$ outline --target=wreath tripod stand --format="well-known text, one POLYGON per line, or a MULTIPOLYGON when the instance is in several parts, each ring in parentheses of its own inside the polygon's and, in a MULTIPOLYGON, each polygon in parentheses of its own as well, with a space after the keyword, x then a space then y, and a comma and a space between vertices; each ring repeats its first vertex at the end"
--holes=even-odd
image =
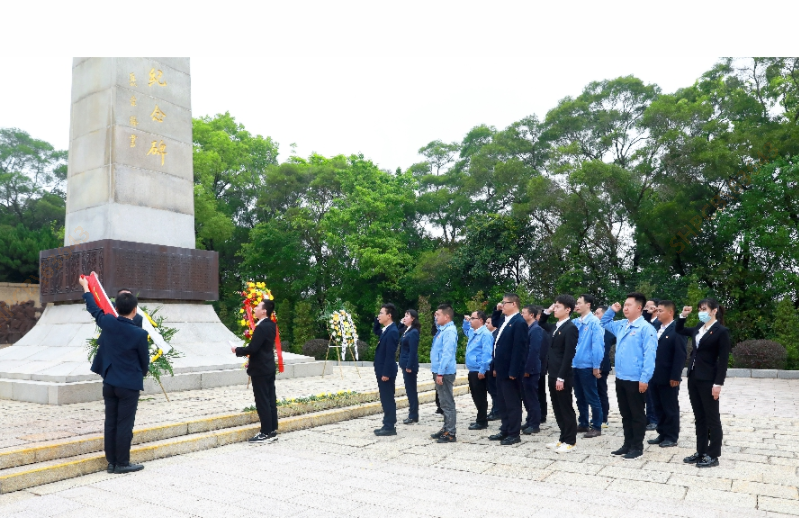
MULTIPOLYGON (((330 349, 335 349, 337 362, 340 370, 340 375, 343 380, 343 371, 341 363, 341 355, 340 351, 341 347, 337 345, 333 344, 332 337, 329 341, 328 346, 326 353, 322 376, 324 377, 330 349)), ((355 349, 356 345, 345 346, 345 357, 346 355, 346 351, 349 350, 352 358, 356 358, 355 353, 355 349)), ((356 373, 357 371, 359 378, 361 377, 357 363, 355 360, 356 373)))

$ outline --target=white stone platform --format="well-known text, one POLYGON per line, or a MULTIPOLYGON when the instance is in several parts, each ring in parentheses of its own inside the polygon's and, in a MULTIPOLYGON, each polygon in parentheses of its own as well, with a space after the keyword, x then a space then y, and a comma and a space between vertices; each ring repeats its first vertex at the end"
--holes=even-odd
MULTIPOLYGON (((87 357, 87 340, 97 333, 96 325, 82 304, 49 304, 35 327, 17 343, 0 351, 0 398, 46 404, 59 405, 97 400, 101 398, 100 377, 90 371, 90 363, 87 357)), ((162 381, 167 391, 194 390, 246 383, 247 376, 242 366, 244 361, 230 352, 230 341, 241 345, 242 341, 222 324, 211 305, 202 303, 163 303, 142 301, 141 305, 151 311, 160 307, 158 314, 165 317, 164 325, 178 329, 171 344, 185 356, 173 361, 175 377, 163 376, 162 381)), ((321 375, 323 365, 312 358, 284 352, 285 372, 280 375, 285 378, 321 375)), ((145 393, 160 393, 161 389, 154 381, 148 379, 145 384, 145 393)))

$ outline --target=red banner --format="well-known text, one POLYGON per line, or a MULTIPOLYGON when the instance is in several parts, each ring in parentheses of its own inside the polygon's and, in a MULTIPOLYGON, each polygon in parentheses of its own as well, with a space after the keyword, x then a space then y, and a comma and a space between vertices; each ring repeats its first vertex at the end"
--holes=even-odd
POLYGON ((81 274, 81 278, 84 278, 88 280, 88 285, 89 289, 92 294, 97 305, 103 310, 105 314, 110 314, 116 317, 118 314, 99 281, 99 280, 95 272, 91 272, 93 273, 87 276, 81 274))

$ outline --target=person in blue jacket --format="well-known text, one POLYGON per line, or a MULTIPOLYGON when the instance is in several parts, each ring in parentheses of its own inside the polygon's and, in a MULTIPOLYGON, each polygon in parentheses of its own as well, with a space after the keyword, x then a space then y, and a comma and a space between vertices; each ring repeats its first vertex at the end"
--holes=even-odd
POLYGON ((597 380, 601 377, 601 366, 604 355, 604 343, 605 330, 601 327, 599 319, 592 313, 595 300, 591 294, 583 294, 577 299, 575 310, 579 316, 573 320, 579 331, 579 338, 573 362, 574 382, 574 389, 578 410, 578 433, 585 433, 584 438, 600 437, 603 420, 602 408, 599 396, 597 380), (591 420, 589 428, 589 406, 591 411, 591 420))
POLYGON ((378 345, 375 352, 374 367, 382 407, 384 412, 383 425, 380 429, 373 430, 376 436, 387 436, 396 435, 396 402, 394 398, 397 369, 395 357, 399 341, 399 333, 394 321, 396 314, 396 309, 393 304, 389 303, 382 306, 377 317, 382 329, 378 345))
MULTIPOLYGON (((608 428, 609 410, 608 388, 607 381, 611 368, 611 351, 612 347, 616 342, 616 336, 606 329, 604 331, 604 354, 600 370, 601 377, 597 379, 597 386, 602 409, 603 421, 602 428, 608 428)), ((594 313, 597 318, 601 320, 608 306, 598 306, 594 313)))
POLYGON ((479 310, 464 316, 463 331, 468 339, 465 356, 465 365, 468 371, 468 381, 473 401, 477 409, 476 421, 469 426, 469 430, 480 430, 488 428, 488 380, 491 375, 490 368, 492 360, 494 339, 492 334, 487 328, 485 324, 487 317, 484 312, 479 310))
POLYGON ((608 330, 616 336, 617 342, 615 358, 616 378, 616 391, 624 432, 624 443, 622 447, 612 452, 612 454, 622 456, 626 459, 633 459, 643 455, 643 441, 647 424, 645 409, 646 398, 645 394, 654 371, 657 346, 657 335, 654 328, 642 317, 642 311, 647 299, 642 293, 634 292, 628 294, 623 309, 626 320, 613 321, 615 314, 623 308, 617 301, 606 311, 601 320, 602 327, 608 330))
POLYGON ((103 378, 102 392, 105 405, 104 446, 109 473, 127 473, 142 470, 142 465, 130 463, 130 450, 136 413, 140 394, 143 389, 143 379, 149 369, 148 333, 134 323, 133 319, 137 314, 138 299, 131 293, 120 293, 116 298, 116 309, 119 315, 107 314, 97 306, 89 289, 87 278, 80 277, 79 282, 84 290, 83 296, 87 309, 102 331, 103 339, 91 369, 103 378))
POLYGON ((449 443, 456 442, 456 408, 454 398, 454 384, 456 372, 456 354, 458 337, 456 328, 453 322, 454 314, 453 308, 447 304, 443 304, 437 307, 435 318, 439 331, 433 341, 430 354, 431 362, 431 370, 435 376, 436 390, 444 417, 444 423, 441 430, 430 436, 440 443, 449 443))
POLYGON ((420 324, 417 311, 412 309, 407 309, 405 315, 401 322, 404 326, 404 331, 401 338, 400 347, 399 366, 403 375, 403 379, 407 397, 409 402, 409 416, 402 422, 407 425, 419 422, 417 381, 419 366, 418 349, 420 337, 420 324))

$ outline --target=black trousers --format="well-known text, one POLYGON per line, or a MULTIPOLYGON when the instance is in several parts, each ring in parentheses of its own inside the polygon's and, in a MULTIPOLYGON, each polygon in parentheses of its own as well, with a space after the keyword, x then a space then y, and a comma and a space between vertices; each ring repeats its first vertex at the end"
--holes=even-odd
POLYGON ((253 390, 257 411, 261 425, 261 433, 267 435, 278 429, 278 423, 275 386, 275 374, 260 376, 251 376, 253 390))
POLYGON ((645 394, 646 398, 646 416, 648 424, 658 424, 658 415, 656 411, 653 399, 652 393, 648 390, 645 394))
POLYGON ((651 395, 657 418, 657 431, 659 436, 672 441, 677 442, 679 437, 680 421, 679 406, 679 386, 673 388, 669 385, 657 384, 650 384, 648 390, 651 391, 651 395))
POLYGON ((603 419, 606 424, 608 421, 609 409, 608 388, 607 379, 608 381, 609 372, 604 372, 601 376, 597 381, 597 386, 602 410, 603 414, 603 419))
POLYGON ((576 444, 577 424, 576 414, 574 410, 572 392, 573 394, 573 383, 571 379, 564 380, 564 388, 560 391, 556 390, 556 385, 557 379, 550 376, 549 383, 549 388, 552 404, 553 412, 560 431, 559 442, 574 445, 576 444))
MULTIPOLYGON (((440 404, 438 393, 438 392, 434 387, 435 393, 435 402, 437 409, 437 413, 442 413, 442 410, 440 404)), ((432 375, 434 383, 435 383, 436 379, 436 375, 434 372, 432 375)))
POLYGON ((404 385, 409 404, 409 413, 408 417, 411 419, 418 420, 419 416, 418 411, 418 393, 417 382, 418 370, 410 373, 403 369, 402 369, 404 385))
POLYGON ((538 382, 538 399, 540 408, 541 418, 541 422, 545 422, 547 415, 547 407, 548 409, 546 390, 546 373, 542 373, 539 377, 538 382))
POLYGON ((388 381, 382 381, 381 376, 380 375, 376 375, 381 403, 384 414, 383 423, 383 428, 394 429, 397 421, 396 414, 395 387, 396 377, 390 377, 388 381))
POLYGON ((490 368, 486 373, 487 387, 487 391, 491 398, 492 407, 492 411, 494 411, 497 404, 497 400, 500 398, 498 391, 497 385, 496 378, 493 377, 493 373, 490 368))
POLYGON ((130 460, 130 452, 134 423, 139 399, 140 391, 125 388, 117 387, 104 383, 102 390, 105 406, 104 445, 106 458, 109 464, 128 464, 130 460))
POLYGON ((723 433, 720 417, 719 400, 714 399, 712 395, 713 381, 696 381, 691 371, 688 380, 689 397, 695 418, 697 441, 697 453, 706 454, 713 458, 720 458, 723 433))
POLYGON ((523 401, 527 416, 525 422, 525 427, 531 427, 536 429, 540 427, 541 417, 541 410, 538 398, 539 376, 522 377, 523 395, 523 401))
POLYGON ((500 431, 502 434, 512 437, 517 437, 520 435, 522 419, 522 397, 523 389, 520 379, 498 378, 498 388, 502 396, 504 406, 500 431))
POLYGON ((487 373, 484 379, 479 379, 478 375, 479 373, 475 371, 470 371, 468 374, 468 382, 472 398, 477 410, 476 422, 479 424, 487 424, 487 417, 488 405, 487 396, 488 392, 487 388, 488 384, 488 378, 492 373, 487 373))
POLYGON ((625 439, 624 444, 627 448, 634 450, 643 450, 643 440, 646 432, 647 420, 645 408, 646 402, 646 393, 639 393, 639 381, 634 381, 616 379, 616 392, 618 401, 619 409, 621 415, 625 439))

